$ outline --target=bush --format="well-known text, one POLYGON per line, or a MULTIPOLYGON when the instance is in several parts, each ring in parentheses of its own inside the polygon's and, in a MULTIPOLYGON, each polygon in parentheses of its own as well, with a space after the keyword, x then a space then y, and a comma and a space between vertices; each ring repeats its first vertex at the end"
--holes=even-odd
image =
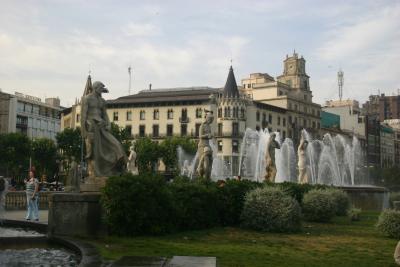
POLYGON ((389 209, 384 211, 380 214, 377 225, 377 227, 381 232, 387 236, 398 239, 400 238, 400 211, 398 211, 389 209))
POLYGON ((353 208, 348 211, 348 217, 349 217, 351 221, 358 221, 360 220, 360 216, 362 211, 361 209, 353 208))
POLYGON ((180 230, 188 230, 201 229, 218 225, 218 215, 216 203, 217 201, 217 192, 215 186, 206 186, 198 183, 190 182, 184 182, 182 179, 177 182, 170 183, 168 187, 173 196, 174 206, 177 212, 175 223, 180 230))
POLYGON ((393 209, 394 207, 394 206, 393 202, 396 201, 400 201, 400 192, 390 192, 390 205, 393 209))
POLYGON ((346 192, 336 188, 332 188, 326 191, 329 193, 330 193, 336 206, 336 211, 335 215, 340 216, 346 216, 350 207, 350 199, 346 192))
POLYGON ((303 204, 302 202, 303 208, 302 210, 306 220, 310 221, 319 222, 327 222, 331 220, 334 216, 336 212, 336 205, 333 197, 331 193, 327 190, 313 189, 304 195, 303 204))
POLYGON ((102 203, 105 210, 105 219, 111 233, 119 235, 127 235, 129 236, 143 234, 160 234, 169 232, 174 229, 172 220, 175 216, 175 211, 173 207, 173 201, 171 193, 168 190, 162 177, 149 174, 144 174, 137 176, 127 174, 120 177, 110 177, 103 191, 102 199, 102 203))
POLYGON ((218 195, 218 202, 217 206, 219 218, 221 225, 226 226, 234 226, 239 225, 240 221, 240 216, 242 212, 246 193, 260 185, 259 183, 248 181, 250 180, 244 180, 240 181, 236 180, 228 180, 220 184, 217 189, 218 195))
POLYGON ((268 232, 291 232, 299 230, 301 227, 301 210, 297 201, 278 188, 268 187, 258 188, 246 194, 243 210, 241 215, 242 227, 268 232))

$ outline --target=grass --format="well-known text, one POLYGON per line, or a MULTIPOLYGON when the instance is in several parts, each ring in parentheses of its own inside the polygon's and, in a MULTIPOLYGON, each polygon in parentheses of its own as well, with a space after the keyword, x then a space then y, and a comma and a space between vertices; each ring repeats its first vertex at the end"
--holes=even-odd
POLYGON ((312 223, 303 223, 303 232, 295 234, 283 234, 263 233, 233 228, 216 228, 199 231, 193 231, 156 237, 145 236, 132 238, 111 236, 101 239, 89 241, 99 248, 102 255, 107 259, 117 259, 122 256, 164 256, 171 257, 175 255, 210 256, 216 256, 220 267, 228 267, 305 266, 339 266, 344 267, 349 266, 396 266, 393 259, 393 255, 397 240, 385 238, 375 229, 378 213, 363 213, 359 222, 350 222, 348 218, 342 217, 335 218, 333 222, 328 224, 312 223))

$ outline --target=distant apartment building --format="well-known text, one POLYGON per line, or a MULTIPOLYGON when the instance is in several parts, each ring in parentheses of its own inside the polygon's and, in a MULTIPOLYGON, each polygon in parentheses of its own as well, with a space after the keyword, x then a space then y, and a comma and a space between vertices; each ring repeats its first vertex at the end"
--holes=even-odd
POLYGON ((17 132, 25 134, 30 138, 49 138, 55 140, 55 136, 60 130, 60 100, 57 98, 46 98, 44 103, 40 98, 19 93, 11 94, 3 92, 0 92, 0 133, 10 133, 17 132))
POLYGON ((393 128, 386 124, 382 123, 380 129, 380 153, 381 167, 386 168, 394 166, 395 162, 395 132, 393 128))
POLYGON ((387 96, 384 94, 379 95, 371 95, 368 100, 363 106, 363 114, 367 114, 370 116, 376 116, 382 123, 384 120, 395 119, 400 119, 400 95, 391 96, 387 96))

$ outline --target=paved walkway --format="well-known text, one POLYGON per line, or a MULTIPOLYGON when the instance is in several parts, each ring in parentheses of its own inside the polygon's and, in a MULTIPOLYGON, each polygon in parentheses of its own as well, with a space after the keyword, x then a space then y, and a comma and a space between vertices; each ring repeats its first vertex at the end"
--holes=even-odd
MULTIPOLYGON (((26 212, 25 210, 18 210, 14 211, 5 211, 4 218, 4 219, 15 220, 25 220, 26 212)), ((48 210, 39 210, 39 222, 48 224, 48 210)))

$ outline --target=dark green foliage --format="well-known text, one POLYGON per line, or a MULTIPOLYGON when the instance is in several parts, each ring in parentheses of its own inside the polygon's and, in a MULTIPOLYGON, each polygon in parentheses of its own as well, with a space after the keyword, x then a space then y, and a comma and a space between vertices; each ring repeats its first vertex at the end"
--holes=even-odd
POLYGON ((172 195, 166 186, 163 177, 147 174, 143 174, 139 176, 134 176, 127 174, 120 177, 110 177, 103 191, 102 199, 102 203, 105 210, 107 224, 111 233, 118 235, 125 235, 160 234, 172 231, 174 227, 172 220, 175 216, 175 211, 173 207, 172 195))
POLYGON ((32 156, 33 164, 36 169, 36 176, 39 177, 45 175, 50 178, 52 177, 56 168, 57 148, 53 140, 45 138, 40 138, 32 140, 32 156))
POLYGON ((387 209, 382 212, 379 217, 377 225, 378 230, 379 230, 385 235, 393 238, 400 239, 400 211, 393 210, 389 209, 387 209))
POLYGON ((226 226, 237 226, 240 222, 240 216, 242 212, 244 204, 246 193, 262 185, 259 183, 253 182, 246 180, 239 181, 237 180, 226 180, 228 181, 219 183, 218 188, 218 205, 217 207, 221 225, 226 226))
POLYGON ((346 216, 349 210, 351 205, 349 195, 348 197, 347 193, 342 190, 335 188, 326 189, 328 190, 326 191, 329 192, 333 198, 333 200, 336 206, 336 215, 339 216, 346 216))
POLYGON ((7 134, 0 134, 0 168, 5 176, 16 177, 22 175, 26 177, 28 172, 29 164, 29 159, 31 152, 31 144, 30 139, 26 136, 22 134, 18 133, 11 133, 7 134))
POLYGON ((128 154, 131 143, 131 139, 132 139, 130 130, 126 127, 120 127, 116 124, 113 122, 111 122, 111 126, 110 130, 113 135, 122 145, 126 154, 128 154))
POLYGON ((144 137, 144 138, 137 139, 135 142, 135 150, 137 154, 137 162, 139 173, 150 172, 155 172, 157 163, 160 157, 160 149, 158 143, 153 141, 149 138, 148 137, 144 137))
POLYGON ((161 158, 165 165, 168 171, 171 171, 178 174, 178 161, 177 150, 179 146, 187 153, 192 154, 196 154, 196 144, 192 138, 186 137, 168 137, 160 144, 161 158))
POLYGON ((177 212, 176 223, 180 230, 184 230, 203 229, 218 225, 219 222, 217 206, 217 191, 215 186, 207 186, 202 184, 190 182, 184 182, 180 181, 176 183, 174 182, 168 185, 169 189, 173 196, 174 202, 174 206, 177 212))
POLYGON ((258 188, 247 193, 241 217, 243 227, 266 232, 291 232, 298 231, 301 227, 301 210, 297 201, 284 192, 280 188, 268 187, 258 188))
POLYGON ((302 206, 302 209, 305 219, 309 221, 320 222, 328 222, 335 216, 336 210, 336 205, 333 197, 331 193, 327 190, 313 189, 304 195, 302 206))
POLYGON ((71 128, 66 128, 61 132, 57 133, 56 138, 57 142, 57 146, 61 151, 61 153, 64 159, 66 159, 70 162, 73 156, 76 160, 80 161, 81 156, 81 152, 82 140, 80 128, 73 129, 71 128))
POLYGON ((400 192, 390 192, 390 205, 393 209, 394 205, 394 203, 392 202, 396 201, 400 201, 400 192))

